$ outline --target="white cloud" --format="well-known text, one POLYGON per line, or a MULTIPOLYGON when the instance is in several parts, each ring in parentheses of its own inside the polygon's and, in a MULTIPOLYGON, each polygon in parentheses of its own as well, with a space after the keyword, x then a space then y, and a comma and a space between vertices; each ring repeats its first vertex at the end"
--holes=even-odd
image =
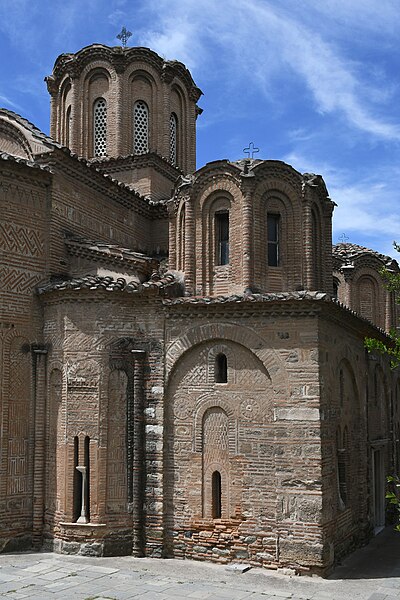
MULTIPOLYGON (((149 6, 153 11, 154 22, 153 31, 144 36, 144 41, 169 58, 176 56, 205 77, 210 77, 215 66, 220 74, 223 68, 227 77, 236 78, 240 84, 245 77, 249 86, 257 85, 267 94, 279 83, 281 74, 301 79, 312 95, 316 110, 323 114, 338 112, 354 127, 382 139, 400 140, 400 126, 380 117, 379 110, 371 101, 388 100, 387 95, 364 79, 363 67, 345 56, 345 52, 319 34, 319 28, 306 25, 308 21, 299 10, 290 12, 273 2, 264 0, 227 0, 217 3, 212 0, 157 0, 149 1, 149 6)), ((351 14, 354 22, 361 11, 361 2, 357 0, 355 4, 337 0, 332 0, 318 9, 331 19, 339 13, 342 19, 348 19, 351 14)), ((380 21, 390 25, 392 13, 390 3, 383 0, 383 10, 380 21)), ((379 12, 369 0, 366 7, 366 14, 371 18, 379 12)), ((371 21, 364 17, 361 21, 369 29, 371 21)), ((302 2, 301 6, 315 4, 310 2, 302 2)))

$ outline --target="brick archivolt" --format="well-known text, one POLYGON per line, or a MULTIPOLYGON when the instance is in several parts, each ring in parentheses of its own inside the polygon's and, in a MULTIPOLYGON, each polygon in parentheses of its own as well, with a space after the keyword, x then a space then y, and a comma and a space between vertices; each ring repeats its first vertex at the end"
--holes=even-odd
POLYGON ((284 365, 281 360, 273 349, 267 347, 267 342, 259 335, 251 329, 246 327, 229 323, 211 323, 189 329, 184 336, 171 343, 167 349, 166 354, 166 383, 169 383, 178 363, 185 354, 199 344, 206 342, 214 341, 218 344, 225 340, 235 342, 251 351, 263 365, 269 375, 278 394, 283 397, 287 396, 289 387, 287 372, 284 365))

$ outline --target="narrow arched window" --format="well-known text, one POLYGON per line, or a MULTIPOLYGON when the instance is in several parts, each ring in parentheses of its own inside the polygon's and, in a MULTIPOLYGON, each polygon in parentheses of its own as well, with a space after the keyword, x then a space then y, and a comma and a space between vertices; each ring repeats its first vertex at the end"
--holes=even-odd
POLYGON ((268 266, 272 266, 275 267, 279 266, 280 260, 279 236, 280 220, 280 214, 267 213, 267 244, 268 262, 268 266))
POLYGON ((134 105, 134 154, 143 154, 148 152, 149 144, 149 113, 147 105, 144 101, 138 100, 134 105))
POLYGON ((215 227, 216 249, 216 265, 224 265, 229 264, 229 212, 225 210, 215 212, 215 227))
POLYGON ((65 129, 65 144, 69 149, 71 134, 71 122, 72 124, 71 115, 71 106, 69 106, 66 112, 65 129))
POLYGON ((345 460, 345 450, 343 447, 340 429, 338 429, 336 433, 336 452, 337 474, 338 495, 339 503, 339 507, 343 509, 345 507, 346 497, 346 483, 345 460))
POLYGON ((212 474, 212 516, 214 519, 221 518, 222 512, 222 492, 221 479, 221 475, 219 471, 214 471, 212 474))
POLYGON ((339 374, 339 390, 340 406, 343 407, 344 403, 344 374, 343 369, 340 369, 339 374))
POLYGON ((74 438, 74 457, 73 480, 73 522, 76 522, 80 516, 81 512, 82 502, 82 474, 76 469, 79 464, 79 440, 76 435, 74 438))
POLYGON ((85 494, 85 498, 86 516, 88 521, 90 521, 90 439, 87 435, 84 440, 84 462, 86 469, 86 477, 84 493, 85 494))
POLYGON ((221 353, 216 356, 215 363, 215 383, 227 383, 227 358, 225 354, 221 353))
POLYGON ((94 126, 94 156, 107 156, 107 104, 105 98, 98 98, 94 104, 94 116, 93 120, 94 126))
POLYGON ((177 159, 177 118, 175 113, 171 113, 170 118, 170 162, 174 165, 176 165, 177 159))
POLYGON ((335 277, 333 280, 333 298, 338 299, 339 287, 339 282, 335 277))

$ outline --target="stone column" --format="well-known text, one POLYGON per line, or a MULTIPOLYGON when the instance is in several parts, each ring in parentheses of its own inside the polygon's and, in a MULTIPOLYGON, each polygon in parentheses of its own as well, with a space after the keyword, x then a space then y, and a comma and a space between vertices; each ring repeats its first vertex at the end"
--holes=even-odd
POLYGON ((34 369, 35 385, 34 389, 35 397, 34 426, 35 426, 34 441, 33 472, 33 544, 36 548, 41 546, 43 533, 45 497, 45 445, 46 403, 46 360, 47 350, 37 348, 33 350, 34 356, 34 369))
POLYGON ((133 383, 134 389, 133 424, 133 462, 132 485, 133 490, 132 501, 133 535, 133 543, 132 552, 133 556, 139 557, 144 556, 145 538, 144 508, 145 488, 145 475, 144 460, 145 456, 144 447, 145 442, 144 429, 144 365, 146 354, 145 350, 131 350, 134 362, 134 379, 133 383))
POLYGON ((185 275, 185 293, 188 297, 195 293, 194 287, 195 285, 195 252, 196 248, 195 229, 195 215, 193 199, 188 195, 185 199, 185 253, 184 257, 185 263, 184 267, 185 275))

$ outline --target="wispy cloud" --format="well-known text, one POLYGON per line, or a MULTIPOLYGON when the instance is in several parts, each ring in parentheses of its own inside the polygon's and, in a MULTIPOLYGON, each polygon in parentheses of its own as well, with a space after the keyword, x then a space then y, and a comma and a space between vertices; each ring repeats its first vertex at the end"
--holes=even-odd
POLYGON ((14 110, 17 111, 21 111, 23 110, 21 106, 17 103, 5 95, 0 93, 0 104, 6 108, 9 107, 14 110))
MULTIPOLYGON (((346 51, 318 33, 318 28, 308 25, 301 12, 284 10, 274 2, 265 0, 226 0, 222 3, 217 3, 212 0, 187 0, 183 3, 179 0, 150 0, 149 6, 153 13, 154 21, 152 31, 143 34, 144 41, 168 57, 177 56, 202 76, 210 77, 214 69, 225 71, 229 77, 237 78, 240 84, 246 76, 248 86, 257 86, 267 94, 278 87, 283 75, 302 81, 317 111, 322 114, 341 113, 351 126, 381 139, 400 140, 400 124, 381 118, 382 108, 374 105, 373 100, 378 101, 381 97, 379 88, 374 88, 366 77, 362 66, 345 57, 346 51), (215 50, 211 56, 210 47, 215 50)), ((331 1, 320 11, 333 20, 337 10, 343 19, 348 18, 349 11, 344 1, 331 1)), ((384 1, 383 5, 386 22, 390 24, 391 5, 384 1)), ((367 13, 371 19, 374 13, 372 2, 367 2, 367 13)), ((299 4, 310 8, 311 2, 302 2, 299 4)), ((370 27, 370 20, 365 20, 366 26, 370 27)), ((357 11, 353 10, 354 19, 357 11)))
POLYGON ((377 167, 372 172, 361 168, 357 171, 335 166, 326 162, 319 162, 312 158, 297 153, 292 153, 282 158, 287 162, 294 165, 302 172, 307 171, 323 174, 324 179, 327 184, 330 195, 337 205, 334 211, 333 222, 333 242, 337 243, 339 235, 344 232, 348 235, 351 241, 370 239, 373 247, 383 253, 399 258, 398 253, 392 248, 392 241, 400 238, 400 213, 397 200, 398 194, 398 182, 400 175, 400 170, 394 167, 386 166, 377 167))

